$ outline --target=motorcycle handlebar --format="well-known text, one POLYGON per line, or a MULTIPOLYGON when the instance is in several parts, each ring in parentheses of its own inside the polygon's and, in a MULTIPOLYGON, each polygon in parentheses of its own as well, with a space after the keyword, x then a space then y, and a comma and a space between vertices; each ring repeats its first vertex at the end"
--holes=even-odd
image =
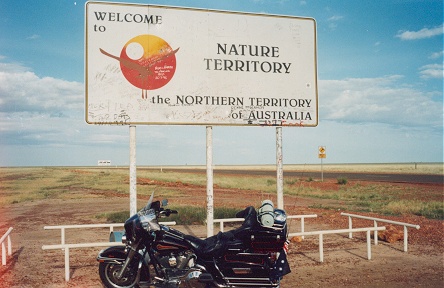
POLYGON ((170 216, 170 214, 178 214, 178 211, 169 209, 165 209, 161 211, 160 212, 159 214, 161 215, 170 216))

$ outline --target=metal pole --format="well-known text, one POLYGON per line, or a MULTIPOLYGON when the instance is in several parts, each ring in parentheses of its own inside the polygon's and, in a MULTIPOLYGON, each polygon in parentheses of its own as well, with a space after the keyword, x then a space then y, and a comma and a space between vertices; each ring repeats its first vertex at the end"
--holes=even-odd
POLYGON ((213 162, 212 156, 213 158, 212 152, 213 148, 212 137, 212 126, 206 126, 206 158, 207 180, 207 233, 207 237, 214 236, 214 225, 213 220, 214 222, 213 207, 213 162))
POLYGON ((321 182, 323 182, 323 158, 321 158, 321 182))
POLYGON ((283 188, 283 164, 282 143, 282 127, 276 127, 276 154, 277 176, 277 207, 280 209, 284 209, 283 188))
POLYGON ((408 250, 408 235, 407 226, 404 225, 404 252, 407 252, 408 250))
POLYGON ((130 198, 130 216, 136 214, 137 210, 137 186, 136 163, 136 126, 131 125, 130 127, 129 125, 130 135, 130 172, 130 180, 129 178, 130 186, 130 192, 129 190, 130 198))
MULTIPOLYGON (((367 254, 368 260, 371 260, 371 239, 370 230, 367 230, 366 234, 367 246, 367 254)), ((378 231, 374 231, 375 234, 378 231)))

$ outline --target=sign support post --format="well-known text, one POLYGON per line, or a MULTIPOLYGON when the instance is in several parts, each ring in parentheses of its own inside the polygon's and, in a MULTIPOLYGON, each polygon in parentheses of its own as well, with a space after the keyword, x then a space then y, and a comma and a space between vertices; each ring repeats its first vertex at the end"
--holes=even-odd
POLYGON ((213 206, 213 153, 212 130, 212 126, 206 126, 206 161, 207 183, 207 202, 206 200, 207 208, 207 237, 214 235, 214 230, 213 225, 214 227, 213 219, 214 221, 213 206))
POLYGON ((130 127, 129 125, 130 143, 130 165, 129 169, 130 177, 130 192, 129 190, 130 198, 130 216, 135 214, 137 211, 137 185, 136 162, 136 126, 132 125, 130 127))
POLYGON ((318 156, 321 160, 321 182, 323 182, 323 159, 326 158, 326 147, 324 146, 319 146, 318 149, 318 156))
POLYGON ((276 130, 276 154, 277 176, 277 205, 278 209, 284 209, 283 188, 283 164, 282 143, 282 127, 277 127, 276 130))
POLYGON ((321 182, 323 182, 323 158, 321 158, 321 182))

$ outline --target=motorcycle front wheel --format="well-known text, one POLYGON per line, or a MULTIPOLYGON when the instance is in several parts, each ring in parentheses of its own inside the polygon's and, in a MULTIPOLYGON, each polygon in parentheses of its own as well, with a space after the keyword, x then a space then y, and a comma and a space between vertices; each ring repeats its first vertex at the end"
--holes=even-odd
POLYGON ((136 287, 137 273, 137 265, 129 265, 126 272, 123 274, 122 278, 118 279, 117 276, 121 270, 123 264, 109 263, 103 263, 105 262, 99 264, 99 274, 102 281, 105 287, 110 288, 125 288, 136 287))

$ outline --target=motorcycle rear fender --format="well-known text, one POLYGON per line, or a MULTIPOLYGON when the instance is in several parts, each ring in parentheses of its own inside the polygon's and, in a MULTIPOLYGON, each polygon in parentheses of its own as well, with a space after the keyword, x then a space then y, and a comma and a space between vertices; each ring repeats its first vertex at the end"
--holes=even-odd
POLYGON ((97 261, 99 262, 110 263, 122 263, 125 261, 127 254, 125 251, 125 246, 112 246, 107 248, 100 251, 97 257, 97 261))

